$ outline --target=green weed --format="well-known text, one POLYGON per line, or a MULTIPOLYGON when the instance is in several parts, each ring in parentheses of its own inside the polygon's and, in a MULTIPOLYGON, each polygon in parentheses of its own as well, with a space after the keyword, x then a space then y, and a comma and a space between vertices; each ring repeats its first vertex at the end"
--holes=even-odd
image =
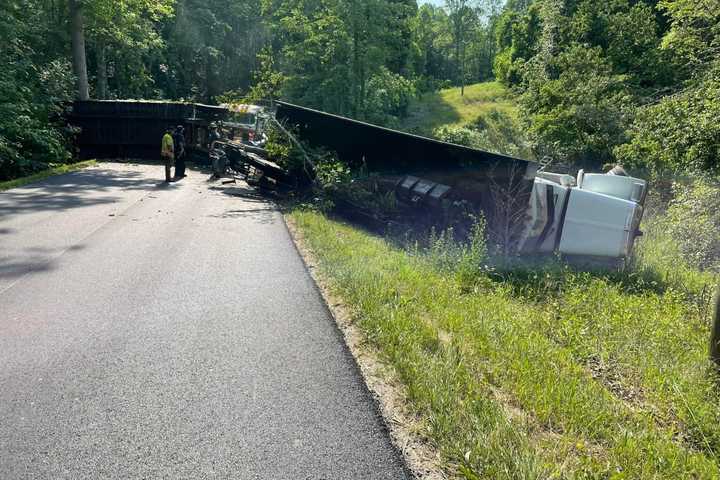
POLYGON ((521 268, 488 268, 485 249, 477 241, 458 245, 449 233, 436 234, 427 245, 406 249, 310 211, 291 214, 318 258, 322 270, 335 292, 351 306, 357 324, 403 383, 410 408, 421 418, 424 435, 440 449, 450 473, 466 478, 719 478, 718 462, 720 409, 715 376, 707 358, 708 320, 687 293, 697 293, 697 285, 679 289, 681 278, 659 282, 654 274, 659 266, 643 263, 643 253, 634 269, 625 273, 581 272, 553 261, 521 268))

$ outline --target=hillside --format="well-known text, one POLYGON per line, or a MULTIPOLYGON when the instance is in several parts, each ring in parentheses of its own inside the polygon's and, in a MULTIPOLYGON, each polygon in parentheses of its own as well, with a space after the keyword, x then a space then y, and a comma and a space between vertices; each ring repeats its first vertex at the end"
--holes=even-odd
POLYGON ((514 117, 517 115, 517 108, 510 92, 500 82, 485 82, 466 86, 464 95, 461 96, 459 87, 428 93, 413 102, 410 108, 408 116, 403 122, 401 127, 405 130, 426 135, 431 134, 434 129, 443 126, 462 126, 476 120, 479 116, 487 113, 495 109, 514 117))

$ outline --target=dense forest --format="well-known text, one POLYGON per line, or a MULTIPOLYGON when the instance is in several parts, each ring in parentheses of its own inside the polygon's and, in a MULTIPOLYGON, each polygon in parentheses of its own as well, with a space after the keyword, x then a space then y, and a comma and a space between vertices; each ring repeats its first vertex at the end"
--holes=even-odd
POLYGON ((0 4, 0 134, 0 180, 68 161, 72 133, 60 119, 63 104, 76 97, 170 99, 211 103, 231 99, 277 98, 389 126, 400 126, 410 103, 427 91, 496 79, 511 89, 521 107, 517 121, 535 158, 596 165, 616 162, 657 172, 717 169, 720 132, 716 119, 720 113, 720 0, 507 0, 448 0, 440 7, 407 0, 7 0, 0 4))

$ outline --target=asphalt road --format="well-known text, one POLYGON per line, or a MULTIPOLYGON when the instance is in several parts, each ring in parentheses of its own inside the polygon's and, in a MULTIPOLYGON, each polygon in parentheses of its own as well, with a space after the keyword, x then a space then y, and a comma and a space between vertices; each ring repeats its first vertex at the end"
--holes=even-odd
POLYGON ((181 182, 162 186, 160 166, 105 164, 0 194, 0 479, 166 478, 171 479, 406 479, 400 456, 392 446, 373 401, 292 242, 281 217, 272 205, 241 185, 223 188, 196 171, 181 182))

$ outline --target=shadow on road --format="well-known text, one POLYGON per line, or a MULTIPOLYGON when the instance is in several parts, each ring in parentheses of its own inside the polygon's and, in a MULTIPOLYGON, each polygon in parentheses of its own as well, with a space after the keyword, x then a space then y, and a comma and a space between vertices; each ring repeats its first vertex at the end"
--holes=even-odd
MULTIPOLYGON (((49 178, 39 183, 30 185, 0 193, 0 220, 5 216, 21 212, 35 211, 64 210, 100 204, 112 203, 119 198, 110 194, 114 190, 151 190, 157 188, 177 188, 173 185, 164 183, 158 178, 149 178, 143 172, 95 168, 49 178)), ((0 234, 7 234, 12 232, 0 230, 0 234)))
POLYGON ((29 257, 15 258, 12 257, 8 258, 0 259, 0 279, 13 280, 19 278, 28 273, 33 272, 46 272, 54 269, 55 259, 48 260, 47 256, 41 255, 34 255, 29 257))
POLYGON ((17 256, 8 256, 0 257, 0 280, 5 279, 14 280, 28 273, 35 272, 45 272, 53 270, 56 268, 57 259, 65 252, 74 252, 84 249, 85 245, 73 245, 65 249, 43 247, 27 247, 22 250, 28 254, 17 256))

